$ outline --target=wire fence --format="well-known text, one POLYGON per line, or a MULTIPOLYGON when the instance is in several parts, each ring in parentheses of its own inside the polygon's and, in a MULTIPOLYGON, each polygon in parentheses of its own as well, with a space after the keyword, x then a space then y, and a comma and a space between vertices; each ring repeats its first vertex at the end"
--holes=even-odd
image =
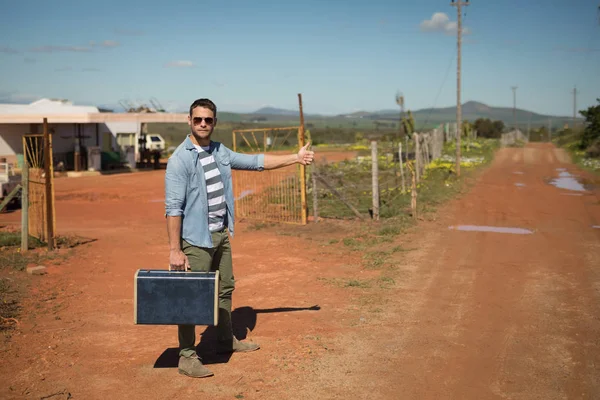
MULTIPOLYGON (((233 170, 233 191, 235 199, 235 217, 265 221, 301 224, 306 223, 306 215, 303 211, 302 202, 303 197, 306 193, 300 166, 290 166, 277 170, 266 170, 258 174, 251 171, 233 170)), ((271 128, 257 128, 237 130, 233 130, 233 150, 244 153, 266 153, 289 152, 288 147, 298 148, 300 139, 300 127, 271 128)))
POLYGON ((235 177, 233 181, 233 190, 235 198, 235 214, 237 218, 244 218, 275 222, 281 222, 302 224, 301 184, 298 167, 292 166, 280 170, 257 173, 253 171, 235 171, 235 177))
MULTIPOLYGON (((415 213, 416 190, 429 165, 434 161, 442 157, 445 143, 456 139, 456 124, 443 124, 428 132, 413 133, 412 137, 407 135, 401 139, 393 141, 370 141, 370 149, 366 142, 358 146, 361 150, 355 160, 348 160, 332 164, 324 162, 315 164, 308 172, 308 196, 312 211, 313 220, 318 219, 320 214, 335 218, 384 218, 407 213, 415 213)), ((467 140, 475 140, 476 131, 469 135, 467 140)))

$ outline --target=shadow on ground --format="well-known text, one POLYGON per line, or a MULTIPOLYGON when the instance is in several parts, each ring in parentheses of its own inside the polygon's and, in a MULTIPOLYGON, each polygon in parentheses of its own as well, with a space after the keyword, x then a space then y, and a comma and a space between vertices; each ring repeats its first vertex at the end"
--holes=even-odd
MULTIPOLYGON (((317 305, 309 307, 283 307, 268 309, 255 309, 251 307, 244 307, 236 308, 232 313, 233 334, 240 340, 246 339, 248 331, 254 330, 257 322, 257 315, 261 313, 293 312, 296 311, 316 311, 320 310, 320 306, 317 305)), ((220 354, 216 353, 216 326, 208 326, 201 335, 200 343, 196 347, 197 354, 201 357, 202 363, 207 365, 225 363, 229 361, 231 354, 220 354)), ((158 358, 155 362, 154 368, 177 368, 179 359, 179 348, 167 348, 158 358)), ((177 330, 173 326, 173 334, 177 335, 177 330)))

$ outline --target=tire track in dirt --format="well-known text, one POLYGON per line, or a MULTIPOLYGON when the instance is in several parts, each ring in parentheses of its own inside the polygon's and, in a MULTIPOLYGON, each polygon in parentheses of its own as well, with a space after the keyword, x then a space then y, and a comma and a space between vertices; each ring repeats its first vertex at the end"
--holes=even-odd
POLYGON ((327 380, 311 375, 309 381, 316 380, 319 384, 306 383, 304 387, 318 398, 366 398, 376 393, 376 398, 429 399, 531 399, 594 398, 600 396, 600 351, 599 266, 598 233, 591 229, 590 219, 597 218, 598 210, 585 207, 595 196, 570 197, 545 182, 564 161, 551 146, 534 145, 523 149, 502 149, 492 166, 468 195, 454 204, 452 215, 435 224, 424 224, 419 232, 420 254, 414 255, 410 278, 405 284, 399 285, 388 303, 390 309, 381 324, 363 332, 355 332, 337 340, 354 350, 335 359, 322 360, 320 374, 326 371, 327 380), (466 224, 532 228, 534 235, 511 235, 491 233, 446 231, 449 224, 466 224), (332 373, 352 368, 351 374, 332 373))

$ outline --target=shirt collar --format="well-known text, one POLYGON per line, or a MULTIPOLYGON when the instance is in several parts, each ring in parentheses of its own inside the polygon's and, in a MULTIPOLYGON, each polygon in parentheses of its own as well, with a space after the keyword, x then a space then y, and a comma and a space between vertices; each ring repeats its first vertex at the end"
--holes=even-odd
MULTIPOLYGON (((184 144, 186 150, 195 150, 195 147, 192 141, 191 140, 191 134, 188 134, 185 139, 184 144)), ((210 144, 210 150, 214 149, 213 148, 213 143, 211 139, 210 144)))

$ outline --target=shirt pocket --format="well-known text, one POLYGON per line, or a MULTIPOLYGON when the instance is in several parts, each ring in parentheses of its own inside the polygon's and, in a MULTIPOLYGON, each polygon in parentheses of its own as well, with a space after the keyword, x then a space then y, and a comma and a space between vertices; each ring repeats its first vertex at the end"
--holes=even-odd
POLYGON ((223 155, 217 160, 217 164, 224 184, 224 186, 231 176, 231 161, 229 156, 227 155, 223 155))

